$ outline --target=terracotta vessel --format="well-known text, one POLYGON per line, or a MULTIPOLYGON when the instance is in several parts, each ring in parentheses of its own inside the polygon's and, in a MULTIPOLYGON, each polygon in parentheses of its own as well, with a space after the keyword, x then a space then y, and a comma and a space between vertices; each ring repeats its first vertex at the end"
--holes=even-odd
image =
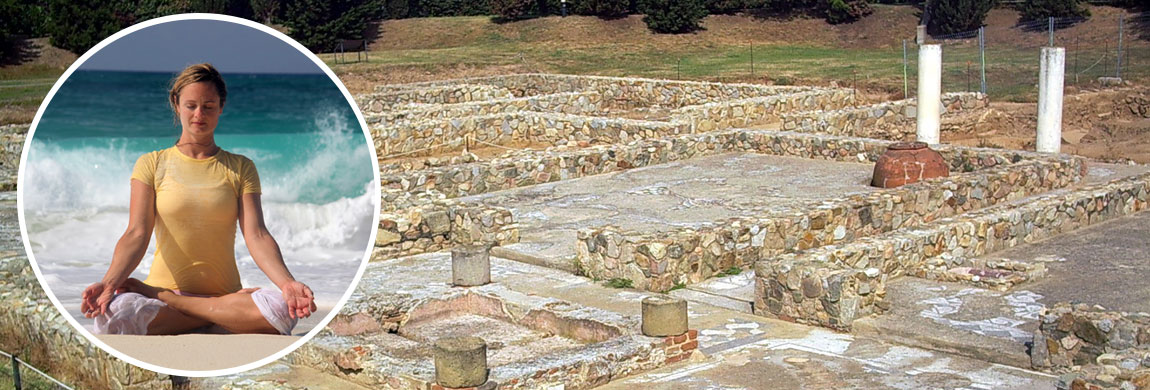
POLYGON ((871 185, 876 187, 891 188, 932 178, 949 176, 949 167, 940 154, 922 142, 901 142, 890 145, 885 153, 876 161, 871 185))

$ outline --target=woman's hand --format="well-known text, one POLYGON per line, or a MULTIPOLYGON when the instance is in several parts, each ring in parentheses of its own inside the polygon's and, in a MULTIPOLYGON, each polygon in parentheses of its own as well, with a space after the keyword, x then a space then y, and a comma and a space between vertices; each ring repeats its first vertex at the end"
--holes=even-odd
POLYGON ((301 282, 293 280, 283 284, 280 288, 284 299, 288 307, 289 314, 293 319, 306 318, 317 309, 312 291, 308 286, 301 282))
POLYGON ((108 312, 107 307, 112 300, 117 286, 112 286, 103 282, 98 282, 90 285, 82 292, 82 300, 81 309, 86 318, 94 318, 108 312))

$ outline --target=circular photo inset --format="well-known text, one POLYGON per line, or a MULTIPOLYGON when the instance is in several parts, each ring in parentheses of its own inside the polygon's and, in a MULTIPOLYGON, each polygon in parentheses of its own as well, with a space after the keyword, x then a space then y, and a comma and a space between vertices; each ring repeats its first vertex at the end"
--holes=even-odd
POLYGON ((290 352, 320 330, 346 300, 362 272, 372 245, 380 207, 378 168, 362 116, 334 74, 304 48, 271 28, 238 18, 199 14, 167 17, 145 22, 114 35, 81 57, 49 93, 30 132, 18 186, 21 220, 30 259, 54 303, 88 338, 120 358, 152 370, 183 376, 223 375, 257 367, 290 352))

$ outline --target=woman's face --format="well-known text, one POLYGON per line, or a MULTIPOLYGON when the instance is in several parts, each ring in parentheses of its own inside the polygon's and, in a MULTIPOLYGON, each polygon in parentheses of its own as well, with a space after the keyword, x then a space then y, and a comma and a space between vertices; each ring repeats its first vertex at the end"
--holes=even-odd
POLYGON ((218 93, 213 84, 206 82, 197 82, 185 86, 180 90, 178 104, 178 113, 184 132, 189 132, 195 135, 211 135, 218 124, 218 119, 222 112, 222 104, 218 93))

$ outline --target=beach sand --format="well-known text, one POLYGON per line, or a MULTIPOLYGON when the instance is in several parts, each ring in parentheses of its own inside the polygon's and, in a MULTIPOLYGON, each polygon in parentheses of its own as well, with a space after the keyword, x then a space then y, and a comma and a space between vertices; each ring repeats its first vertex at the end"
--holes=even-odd
POLYGON ((299 321, 290 335, 238 334, 205 334, 201 333, 167 336, 109 335, 95 335, 102 341, 114 349, 146 363, 172 369, 198 371, 226 369, 254 362, 283 350, 316 327, 320 321, 331 312, 332 305, 321 305, 313 315, 299 321))
POLYGON ((187 334, 170 336, 100 335, 96 336, 111 347, 141 361, 163 367, 173 369, 199 371, 226 369, 253 362, 273 354, 300 340, 299 336, 248 334, 187 334))

